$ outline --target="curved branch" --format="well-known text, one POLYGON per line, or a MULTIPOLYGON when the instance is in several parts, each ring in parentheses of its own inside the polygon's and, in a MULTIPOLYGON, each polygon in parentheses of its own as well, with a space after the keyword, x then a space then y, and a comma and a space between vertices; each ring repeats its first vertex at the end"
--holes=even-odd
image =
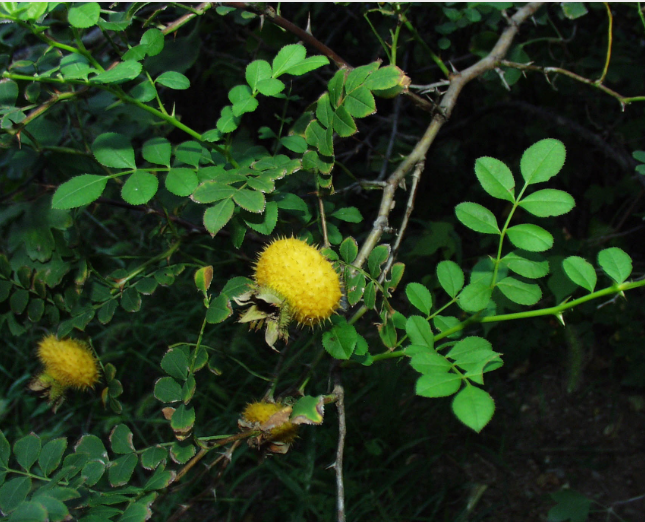
POLYGON ((388 217, 394 205, 394 197, 396 189, 410 170, 418 163, 425 160, 428 151, 443 124, 450 118, 460 93, 466 84, 489 70, 494 69, 506 54, 522 23, 531 16, 542 6, 544 2, 534 2, 526 5, 517 11, 514 16, 509 19, 509 25, 502 33, 490 54, 462 72, 453 74, 450 79, 450 85, 443 98, 436 113, 422 138, 417 144, 409 155, 389 177, 386 183, 377 217, 370 232, 353 264, 360 268, 365 262, 370 253, 377 245, 383 233, 388 227, 388 217))

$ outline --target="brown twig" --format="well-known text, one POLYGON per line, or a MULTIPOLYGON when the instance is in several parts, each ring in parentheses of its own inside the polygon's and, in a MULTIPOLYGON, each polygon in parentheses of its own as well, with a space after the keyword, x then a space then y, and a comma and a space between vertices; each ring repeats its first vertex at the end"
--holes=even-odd
POLYGON ((319 207, 319 212, 323 237, 323 248, 330 248, 330 243, 329 243, 327 226, 323 200, 321 196, 317 194, 318 203, 319 207))
POLYGON ((526 5, 517 11, 509 21, 509 25, 502 33, 490 54, 462 72, 453 74, 450 79, 450 85, 441 102, 438 109, 425 133, 409 155, 389 177, 386 183, 377 217, 370 233, 364 242, 353 264, 358 267, 362 266, 371 252, 377 245, 384 232, 388 228, 388 218, 394 204, 394 196, 397 188, 410 169, 425 159, 427 153, 443 124, 450 118, 459 95, 467 83, 498 66, 506 54, 522 23, 536 12, 544 3, 534 2, 526 5))
POLYGON ((338 412, 338 420, 339 432, 336 456, 336 460, 332 466, 335 470, 336 478, 337 502, 337 522, 345 522, 345 502, 343 472, 343 465, 344 449, 346 434, 346 417, 344 403, 344 389, 342 385, 340 372, 341 368, 337 366, 333 369, 334 383, 334 388, 332 394, 336 399, 336 404, 338 412))
POLYGON ((312 35, 276 13, 274 9, 270 6, 260 7, 265 4, 254 4, 243 2, 223 2, 224 5, 254 12, 262 16, 273 23, 285 29, 295 35, 300 39, 315 48, 324 55, 331 59, 340 68, 353 68, 350 64, 334 51, 321 42, 312 35))
POLYGON ((188 13, 182 16, 165 27, 161 32, 165 35, 169 34, 175 31, 184 25, 193 18, 197 16, 200 16, 209 9, 213 7, 213 2, 203 2, 196 7, 193 12, 188 13))
POLYGON ((596 81, 588 79, 568 70, 558 67, 545 67, 528 64, 517 63, 505 60, 500 60, 498 65, 514 68, 520 70, 534 71, 544 73, 548 80, 548 74, 560 74, 568 77, 585 84, 589 85, 602 91, 616 99, 621 105, 622 111, 628 105, 633 102, 640 101, 645 101, 645 96, 640 96, 626 97, 607 87, 596 81))
POLYGON ((195 504, 213 490, 221 478, 228 465, 231 461, 233 452, 238 448, 242 441, 236 441, 212 463, 206 467, 199 476, 201 476, 209 470, 221 462, 222 464, 220 469, 217 475, 209 485, 208 487, 192 498, 186 503, 181 505, 178 511, 173 514, 166 522, 174 522, 181 519, 195 504))
POLYGON ((415 167, 411 177, 410 189, 406 209, 389 256, 384 268, 379 278, 379 282, 382 283, 385 279, 386 274, 388 273, 394 261, 402 243, 409 221, 413 211, 420 178, 425 166, 425 161, 421 160, 415 167))
MULTIPOLYGON (((254 4, 243 2, 223 2, 223 5, 251 11, 264 17, 268 20, 297 36, 299 39, 313 47, 333 61, 338 67, 352 70, 353 68, 349 63, 334 51, 316 38, 310 33, 297 26, 288 20, 278 15, 271 6, 261 7, 262 4, 254 4)), ((424 98, 410 91, 404 91, 403 94, 410 98, 416 105, 426 111, 430 112, 434 109, 434 105, 424 98)))

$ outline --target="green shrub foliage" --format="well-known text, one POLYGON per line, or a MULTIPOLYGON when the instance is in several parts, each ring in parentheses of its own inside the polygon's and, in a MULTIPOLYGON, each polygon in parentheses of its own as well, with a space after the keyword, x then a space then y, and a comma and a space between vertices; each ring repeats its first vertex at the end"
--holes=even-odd
MULTIPOLYGON (((1 408, 17 410, 15 427, 4 411, 0 443, 0 509, 7 520, 52 521, 146 520, 181 515, 195 503, 200 476, 217 482, 224 472, 236 485, 254 471, 236 463, 248 448, 276 455, 266 468, 295 495, 305 494, 280 459, 313 474, 314 444, 278 438, 277 429, 296 428, 304 441, 314 429, 327 439, 335 436, 336 418, 328 412, 335 403, 342 421, 335 471, 342 482, 345 415, 351 430, 361 429, 362 415, 356 405, 348 407, 341 378, 385 387, 382 365, 415 377, 403 393, 415 393, 420 404, 446 403, 461 423, 478 434, 495 419, 495 398, 487 384, 505 360, 490 329, 512 328, 509 322, 554 318, 564 324, 569 311, 590 301, 617 298, 645 283, 632 274, 634 261, 616 242, 591 251, 564 245, 560 222, 584 200, 603 195, 577 191, 566 172, 578 169, 566 134, 530 131, 500 155, 490 139, 488 152, 464 169, 451 144, 440 144, 436 168, 431 145, 469 80, 484 79, 491 93, 536 82, 533 47, 518 27, 535 16, 534 42, 543 41, 549 14, 564 27, 589 13, 582 3, 558 6, 463 4, 434 7, 387 4, 358 7, 366 37, 383 58, 351 66, 313 35, 298 28, 267 6, 192 5, 4 2, 0 6, 3 79, 0 83, 1 143, 4 157, 0 219, 0 326, 8 353, 22 354, 0 365, 7 383, 1 408), (320 247, 342 281, 343 299, 334 316, 314 328, 292 328, 289 343, 277 342, 278 354, 268 349, 261 335, 237 323, 239 302, 249 299, 255 256, 272 239, 295 236, 320 247), (44 393, 34 349, 46 333, 86 340, 99 361, 102 376, 92 395, 71 388, 55 416, 23 388, 44 393), (436 180, 447 200, 457 193, 445 185, 459 173, 460 194, 443 216, 414 218, 436 180), (452 72, 444 59, 461 43, 464 27, 472 31, 470 68, 452 72), (401 104, 417 104, 412 141, 395 133, 401 104), (279 412, 259 421, 244 406, 261 400, 279 403, 279 412), (417 53, 433 68, 434 80, 425 86, 405 66, 412 59, 422 79, 417 53), (434 42, 419 34, 423 18, 435 19, 434 42), (206 37, 215 26, 219 38, 249 38, 230 45, 206 37), (372 149, 368 156, 356 156, 362 146, 372 149)), ((333 508, 321 500, 298 508, 303 519, 330 519, 333 508)), ((274 314, 280 298, 255 296, 255 304, 274 314)), ((643 175, 644 151, 633 152, 635 176, 643 175)), ((611 93, 624 106, 640 100, 611 93)), ((371 439, 367 448, 374 455, 383 450, 371 439)), ((231 519, 242 519, 243 511, 229 511, 231 519)), ((603 84, 577 85, 580 92, 603 84)))

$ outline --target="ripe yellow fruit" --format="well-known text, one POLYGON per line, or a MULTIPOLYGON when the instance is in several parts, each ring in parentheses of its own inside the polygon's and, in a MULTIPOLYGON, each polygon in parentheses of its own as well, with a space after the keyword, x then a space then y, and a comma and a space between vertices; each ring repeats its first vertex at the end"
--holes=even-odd
POLYGON ((247 292, 234 298, 237 304, 250 306, 240 317, 239 322, 250 323, 251 328, 258 329, 266 325, 265 339, 272 349, 278 339, 288 340, 288 325, 293 319, 300 325, 313 326, 328 319, 339 308, 342 295, 340 279, 329 260, 325 258, 319 250, 296 238, 281 238, 272 242, 259 255, 254 276, 255 282, 247 292))
POLYGON ((339 277, 332 265, 319 250, 296 238, 283 238, 273 242, 261 253, 256 266, 255 281, 261 287, 267 287, 285 299, 293 318, 301 325, 313 326, 327 319, 338 309, 342 295, 339 277))
POLYGON ((52 334, 42 339, 38 348, 38 356, 44 367, 44 373, 51 377, 64 387, 71 387, 83 390, 93 387, 99 381, 99 371, 97 361, 88 346, 83 342, 73 339, 65 339, 59 340, 52 334))
POLYGON ((37 354, 44 368, 29 384, 29 390, 42 393, 42 397, 47 398, 54 411, 63 403, 65 391, 69 388, 84 390, 92 388, 99 380, 100 373, 98 362, 89 347, 84 342, 72 339, 58 339, 53 335, 48 335, 39 342, 37 354))
POLYGON ((279 402, 278 403, 263 401, 248 404, 243 412, 241 426, 248 428, 259 428, 266 432, 263 438, 266 441, 286 443, 290 443, 294 441, 297 435, 297 426, 288 421, 291 408, 279 402))

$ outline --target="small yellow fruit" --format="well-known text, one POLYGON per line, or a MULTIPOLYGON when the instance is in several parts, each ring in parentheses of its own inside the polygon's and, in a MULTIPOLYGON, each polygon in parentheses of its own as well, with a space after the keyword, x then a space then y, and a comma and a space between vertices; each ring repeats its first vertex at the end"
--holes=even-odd
POLYGON ((38 348, 38 357, 44 366, 44 373, 56 381, 65 388, 70 387, 85 390, 94 386, 99 381, 99 370, 97 362, 89 347, 83 342, 73 339, 65 339, 59 340, 52 334, 42 339, 38 348))
POLYGON ((297 426, 288 421, 291 408, 281 403, 263 401, 248 404, 242 414, 243 421, 242 425, 248 429, 249 426, 259 428, 266 432, 263 438, 266 441, 286 443, 290 443, 294 441, 297 435, 297 426))
POLYGON ((299 324, 313 326, 329 318, 339 307, 342 294, 339 278, 332 265, 319 250, 296 238, 284 238, 273 241, 261 254, 256 265, 255 281, 261 287, 267 287, 285 299, 293 317, 299 324))

